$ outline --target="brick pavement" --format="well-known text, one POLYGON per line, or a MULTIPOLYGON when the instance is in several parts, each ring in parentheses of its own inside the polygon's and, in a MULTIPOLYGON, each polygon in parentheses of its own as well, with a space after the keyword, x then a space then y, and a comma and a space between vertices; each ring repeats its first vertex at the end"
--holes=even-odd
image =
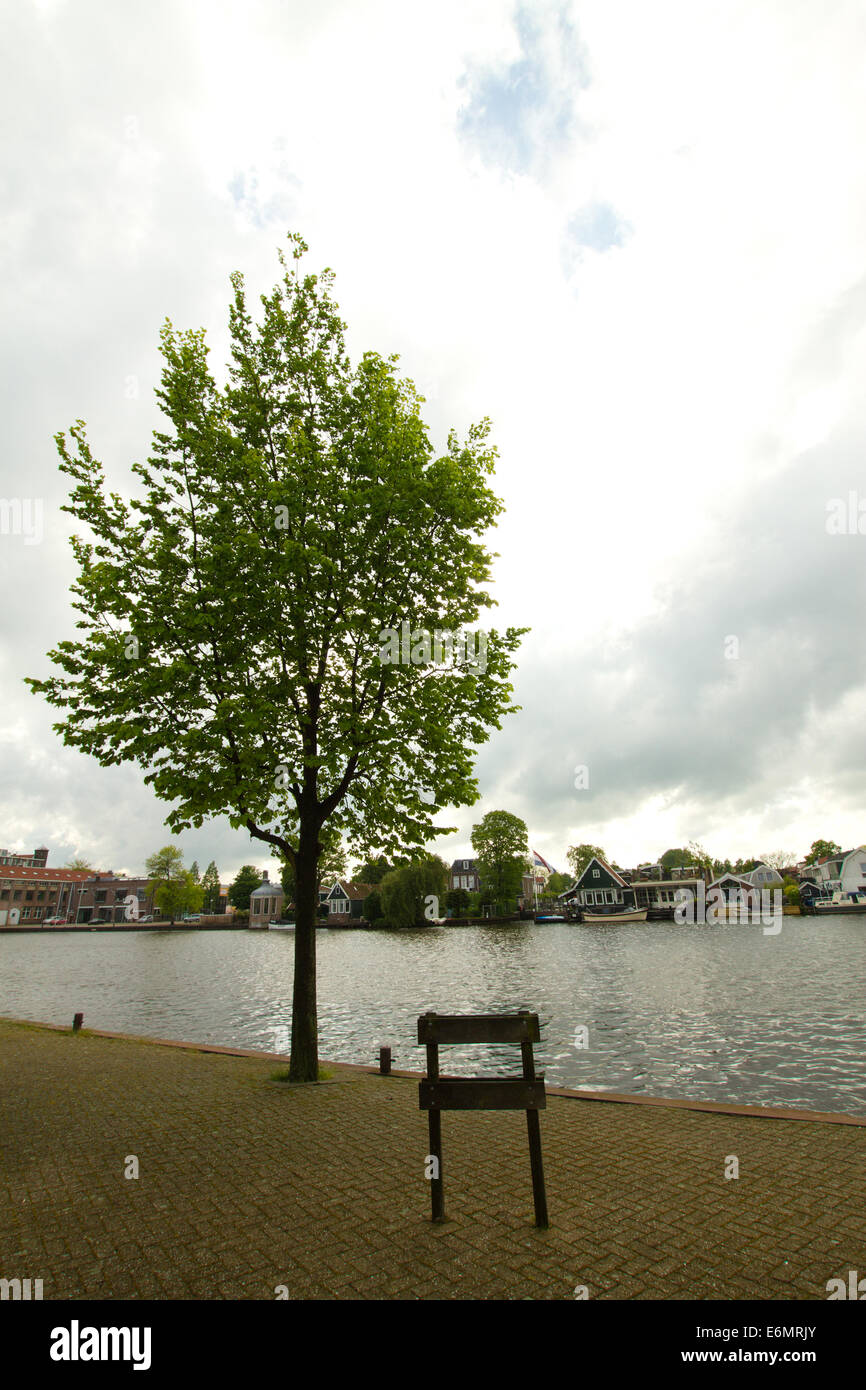
POLYGON ((313 1087, 291 1087, 270 1079, 279 1064, 263 1056, 233 1056, 0 1021, 0 1277, 43 1278, 45 1298, 272 1299, 279 1284, 295 1299, 572 1299, 578 1284, 598 1299, 826 1299, 826 1280, 866 1270, 865 1127, 550 1097, 541 1122, 551 1229, 534 1229, 524 1117, 519 1113, 445 1114, 443 1122, 446 1223, 432 1225, 424 1170, 427 1118, 418 1108, 416 1081, 332 1065, 333 1080, 313 1087), (139 1179, 124 1178, 125 1159, 134 1153, 140 1162, 139 1179), (740 1178, 724 1180, 726 1156, 738 1156, 740 1178))

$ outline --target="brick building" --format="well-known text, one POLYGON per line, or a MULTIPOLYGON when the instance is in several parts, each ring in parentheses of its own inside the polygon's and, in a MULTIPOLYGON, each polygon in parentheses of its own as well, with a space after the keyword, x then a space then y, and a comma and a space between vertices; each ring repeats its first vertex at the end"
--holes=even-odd
POLYGON ((46 867, 49 850, 45 846, 35 849, 32 855, 15 853, 4 849, 0 849, 0 866, 46 867))
POLYGON ((49 917, 68 917, 72 920, 86 882, 93 877, 92 871, 16 865, 7 863, 0 865, 0 927, 39 925, 49 917))

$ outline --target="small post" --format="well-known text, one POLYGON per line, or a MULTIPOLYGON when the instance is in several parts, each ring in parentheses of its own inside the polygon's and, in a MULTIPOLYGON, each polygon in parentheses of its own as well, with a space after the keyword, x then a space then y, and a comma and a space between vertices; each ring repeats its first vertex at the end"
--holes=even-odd
POLYGON ((380 1046, 379 1055, 379 1075, 387 1076, 391 1074, 391 1048, 388 1046, 380 1046))
POLYGON ((83 1013, 79 1012, 74 1015, 72 1030, 73 1032, 77 1032, 82 1028, 83 1022, 83 1013))

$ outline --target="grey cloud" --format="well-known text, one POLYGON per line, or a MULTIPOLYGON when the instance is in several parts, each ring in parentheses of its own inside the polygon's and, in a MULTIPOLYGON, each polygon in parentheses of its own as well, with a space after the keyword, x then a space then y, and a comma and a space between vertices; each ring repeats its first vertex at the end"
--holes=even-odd
POLYGON ((533 657, 530 638, 523 652, 514 696, 524 708, 482 752, 478 766, 480 781, 494 801, 507 804, 535 826, 554 830, 583 818, 589 824, 629 815, 658 793, 689 809, 697 829, 724 820, 727 826, 789 795, 795 799, 806 776, 834 788, 840 808, 859 809, 866 761, 866 646, 861 640, 866 579, 866 535, 831 536, 826 530, 827 502, 863 482, 866 437, 854 431, 798 458, 782 475, 756 483, 749 494, 721 509, 714 540, 683 569, 662 597, 660 615, 578 654, 573 634, 566 634, 556 658, 533 657), (589 765, 589 790, 574 789, 574 766, 589 765), (739 640, 738 659, 726 658, 726 637, 739 640), (819 729, 819 750, 813 747, 813 729, 819 729))

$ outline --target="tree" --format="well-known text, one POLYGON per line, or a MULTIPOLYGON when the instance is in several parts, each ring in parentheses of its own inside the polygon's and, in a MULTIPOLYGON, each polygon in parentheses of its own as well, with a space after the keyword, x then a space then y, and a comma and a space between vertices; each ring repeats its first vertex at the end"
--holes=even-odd
POLYGON ((431 920, 431 916, 440 917, 439 900, 443 898, 447 887, 448 868, 440 858, 431 855, 394 870, 383 878, 379 891, 383 915, 387 925, 395 927, 409 927, 423 925, 431 920), (435 904, 427 904, 430 897, 436 898, 435 904), (433 908, 432 913, 428 914, 428 906, 433 908))
POLYGON ((353 878, 358 882, 373 885, 380 883, 384 876, 398 865, 391 865, 384 856, 380 855, 375 858, 368 859, 356 867, 353 878))
POLYGON ((676 867, 685 867, 689 866, 694 862, 690 851, 684 848, 671 848, 664 852, 659 861, 658 861, 664 869, 670 869, 676 867))
POLYGON ((687 852, 689 856, 688 864, 692 865, 696 865, 703 870, 707 870, 712 874, 713 866, 713 861, 712 857, 705 848, 698 843, 690 840, 687 847, 687 852))
POLYGON ((557 896, 568 889, 571 886, 572 880, 570 876, 564 873, 554 872, 550 876, 545 887, 545 894, 552 896, 557 896))
POLYGON ((813 842, 809 852, 808 859, 809 864, 814 863, 821 859, 836 856, 842 854, 841 847, 832 841, 819 839, 813 842))
POLYGON ((197 861, 194 860, 189 871, 195 883, 201 883, 201 875, 197 861))
POLYGON ((581 844, 568 849, 566 856, 576 881, 593 858, 607 862, 605 852, 601 847, 588 844, 581 844))
POLYGON ((470 894, 465 888, 458 888, 449 890, 446 894, 445 901, 446 907, 451 910, 454 916, 463 916, 467 914, 470 903, 470 894))
POLYGON ((381 903, 380 894, 375 890, 368 895, 364 902, 363 907, 363 916, 369 922, 379 921, 383 916, 383 911, 381 903))
POLYGON ((495 462, 488 420, 471 426, 463 444, 452 430, 441 455, 432 448, 413 383, 397 377, 397 359, 368 352, 353 366, 331 292, 333 274, 300 274, 304 240, 293 234, 280 281, 253 320, 240 273, 233 274, 228 381, 221 385, 209 369, 204 331, 162 328, 163 375, 157 397, 166 419, 146 463, 132 466, 142 486, 129 504, 106 487, 102 466, 90 451, 83 420, 56 436, 63 471, 75 482, 66 511, 89 528, 94 540, 71 539, 79 573, 72 590, 82 639, 60 642, 50 655, 60 673, 28 683, 66 716, 55 727, 69 744, 110 765, 133 760, 147 769, 145 780, 172 807, 165 821, 176 832, 220 815, 277 850, 296 872, 296 921, 290 1076, 295 1081, 317 1080, 316 915, 322 828, 329 822, 348 835, 356 852, 415 847, 457 828, 435 823, 442 807, 470 805, 479 797, 473 770, 478 748, 511 710, 513 656, 526 629, 469 632, 487 606, 492 557, 483 540, 503 506, 486 482, 495 462))
POLYGON ((524 821, 506 811, 493 811, 486 814, 480 823, 472 827, 471 840, 481 883, 492 895, 490 901, 505 913, 513 908, 517 897, 520 893, 528 855, 528 831, 524 821))
POLYGON ((228 890, 228 898, 232 905, 239 911, 249 911, 251 893, 261 886, 262 876, 258 870, 252 865, 244 865, 239 871, 228 890))
POLYGON ((93 864, 85 857, 76 856, 68 861, 64 867, 67 869, 94 872, 93 864))
POLYGON ((168 916, 173 926, 178 914, 198 911, 202 905, 203 893, 201 887, 195 882, 190 871, 184 868, 181 850, 174 846, 166 846, 144 861, 149 878, 148 888, 160 913, 168 916))
POLYGON ((779 871, 786 867, 790 867, 797 864, 799 857, 795 852, 782 849, 764 854, 760 856, 760 861, 769 867, 779 871))
POLYGON ((206 912, 215 913, 218 907, 221 893, 221 887, 219 873, 215 862, 211 861, 208 865, 202 880, 202 887, 204 894, 204 908, 206 912))

